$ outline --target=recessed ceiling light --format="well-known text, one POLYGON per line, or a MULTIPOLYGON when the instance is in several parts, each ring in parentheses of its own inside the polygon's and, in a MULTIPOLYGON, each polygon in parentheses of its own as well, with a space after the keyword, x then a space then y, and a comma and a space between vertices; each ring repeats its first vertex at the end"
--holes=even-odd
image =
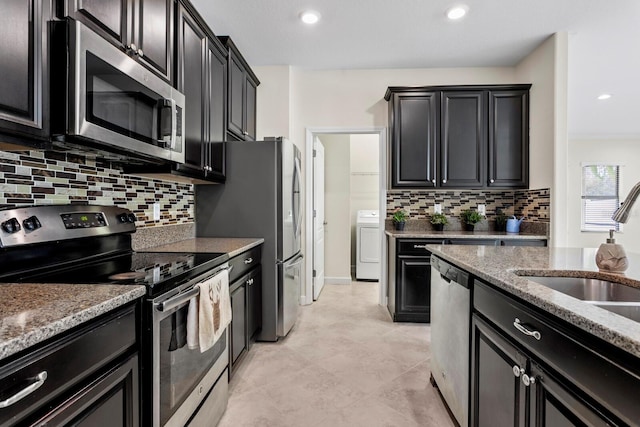
POLYGON ((457 5, 447 10, 446 15, 450 20, 458 20, 464 17, 468 11, 468 6, 464 5, 457 5))
POLYGON ((605 93, 603 93, 596 98, 599 100, 606 100, 611 98, 611 94, 605 93))
POLYGON ((300 15, 300 19, 306 24, 311 25, 317 23, 320 19, 320 15, 318 12, 310 10, 311 11, 306 11, 301 13, 300 15))

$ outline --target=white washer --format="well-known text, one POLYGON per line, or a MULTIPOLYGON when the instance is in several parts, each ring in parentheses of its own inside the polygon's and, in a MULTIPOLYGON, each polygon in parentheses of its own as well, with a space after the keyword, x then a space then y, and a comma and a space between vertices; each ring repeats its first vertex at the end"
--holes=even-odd
POLYGON ((359 210, 357 214, 356 232, 357 236, 356 275, 356 280, 379 280, 380 272, 380 242, 379 223, 380 219, 378 210, 359 210))

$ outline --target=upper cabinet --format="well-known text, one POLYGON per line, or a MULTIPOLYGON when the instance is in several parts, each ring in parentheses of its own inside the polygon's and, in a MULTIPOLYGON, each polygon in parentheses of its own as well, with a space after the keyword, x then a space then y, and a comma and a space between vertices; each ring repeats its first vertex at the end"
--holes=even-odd
POLYGON ((229 138, 236 140, 247 140, 252 141, 256 139, 256 91, 259 81, 233 42, 229 37, 223 36, 219 38, 228 49, 228 119, 227 123, 229 138))
MULTIPOLYGON (((41 139, 48 137, 49 127, 49 105, 47 21, 51 19, 50 1, 42 0, 7 0, 2 3, 2 11, 0 18, 0 76, 0 129, 10 135, 33 137, 41 139)), ((0 148, 5 144, 0 143, 0 148)), ((3 142, 8 140, 4 137, 3 142)))
POLYGON ((84 23, 105 38, 124 50, 131 56, 168 81, 172 81, 174 0, 66 0, 64 14, 84 23))
POLYGON ((389 103, 389 115, 391 158, 391 188, 528 188, 528 94, 530 85, 491 86, 390 87, 384 97, 389 103))
POLYGON ((226 136, 226 105, 227 55, 226 50, 208 29, 195 10, 186 2, 178 7, 177 62, 177 87, 185 96, 185 109, 188 113, 185 119, 185 163, 177 166, 177 171, 187 174, 194 174, 202 178, 219 181, 224 180, 225 170, 225 147, 223 142, 226 136))

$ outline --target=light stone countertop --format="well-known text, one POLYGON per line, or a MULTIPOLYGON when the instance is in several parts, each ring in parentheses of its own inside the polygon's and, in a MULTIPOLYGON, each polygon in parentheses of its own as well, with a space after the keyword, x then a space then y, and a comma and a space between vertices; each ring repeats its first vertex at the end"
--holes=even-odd
POLYGON ((101 315, 137 299, 145 295, 145 286, 85 284, 7 284, 0 284, 0 360, 12 355, 101 315))
POLYGON ((398 238, 414 238, 437 239, 454 238, 477 239, 482 239, 519 240, 548 240, 547 235, 523 233, 510 233, 495 231, 470 231, 458 230, 454 231, 414 230, 405 230, 401 231, 395 230, 385 230, 385 234, 391 237, 398 238))
POLYGON ((221 252, 228 253, 229 258, 233 257, 265 242, 263 238, 220 238, 194 238, 154 247, 149 247, 139 250, 139 252, 182 252, 205 253, 216 253, 221 252))
POLYGON ((437 256, 508 292, 517 297, 556 316, 640 358, 640 323, 595 306, 519 276, 515 272, 539 276, 562 276, 599 278, 617 282, 640 288, 640 254, 627 254, 630 267, 623 275, 608 273, 600 273, 595 263, 596 248, 501 247, 485 246, 428 245, 427 249, 437 256))

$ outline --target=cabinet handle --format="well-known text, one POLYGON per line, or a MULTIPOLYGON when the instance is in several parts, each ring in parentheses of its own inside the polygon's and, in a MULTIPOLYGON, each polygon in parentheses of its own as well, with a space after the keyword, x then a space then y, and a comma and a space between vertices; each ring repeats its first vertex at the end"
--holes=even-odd
POLYGON ((247 136, 245 135, 248 135, 248 131, 244 131, 243 134, 243 135, 247 136))
POLYGON ((444 179, 443 178, 442 183, 446 183, 447 181, 448 180, 444 179))
POLYGON ((253 260, 252 258, 248 258, 244 260, 244 264, 250 264, 254 261, 253 260))
POLYGON ((435 186, 436 182, 436 179, 432 179, 431 181, 433 185, 434 184, 435 186))
POLYGON ((10 406, 32 393, 42 386, 45 382, 47 378, 47 371, 41 371, 35 378, 36 381, 15 394, 7 399, 0 402, 0 408, 5 408, 10 406))
POLYGON ((528 387, 534 384, 535 384, 536 380, 534 376, 530 376, 526 374, 523 374, 521 378, 523 383, 526 387, 528 387))
POLYGON ((490 179, 490 183, 494 183, 496 181, 494 179, 490 179))
POLYGON ((132 44, 126 46, 126 48, 130 53, 135 54, 137 53, 137 47, 134 43, 130 43, 132 44))
POLYGON ((426 244, 422 245, 413 245, 414 249, 426 249, 427 244, 426 246, 426 244))
POLYGON ((517 317, 512 325, 519 331, 525 335, 534 337, 537 341, 541 339, 541 333, 538 331, 533 331, 526 328, 521 322, 517 317))
POLYGON ((525 370, 524 368, 520 368, 518 365, 514 365, 512 369, 515 377, 520 377, 523 373, 524 375, 525 370))
POLYGON ((254 279, 252 278, 248 280, 247 283, 249 286, 253 285, 254 281, 254 279))
POLYGON ((138 49, 136 52, 136 53, 141 59, 144 55, 143 51, 142 49, 138 49))

